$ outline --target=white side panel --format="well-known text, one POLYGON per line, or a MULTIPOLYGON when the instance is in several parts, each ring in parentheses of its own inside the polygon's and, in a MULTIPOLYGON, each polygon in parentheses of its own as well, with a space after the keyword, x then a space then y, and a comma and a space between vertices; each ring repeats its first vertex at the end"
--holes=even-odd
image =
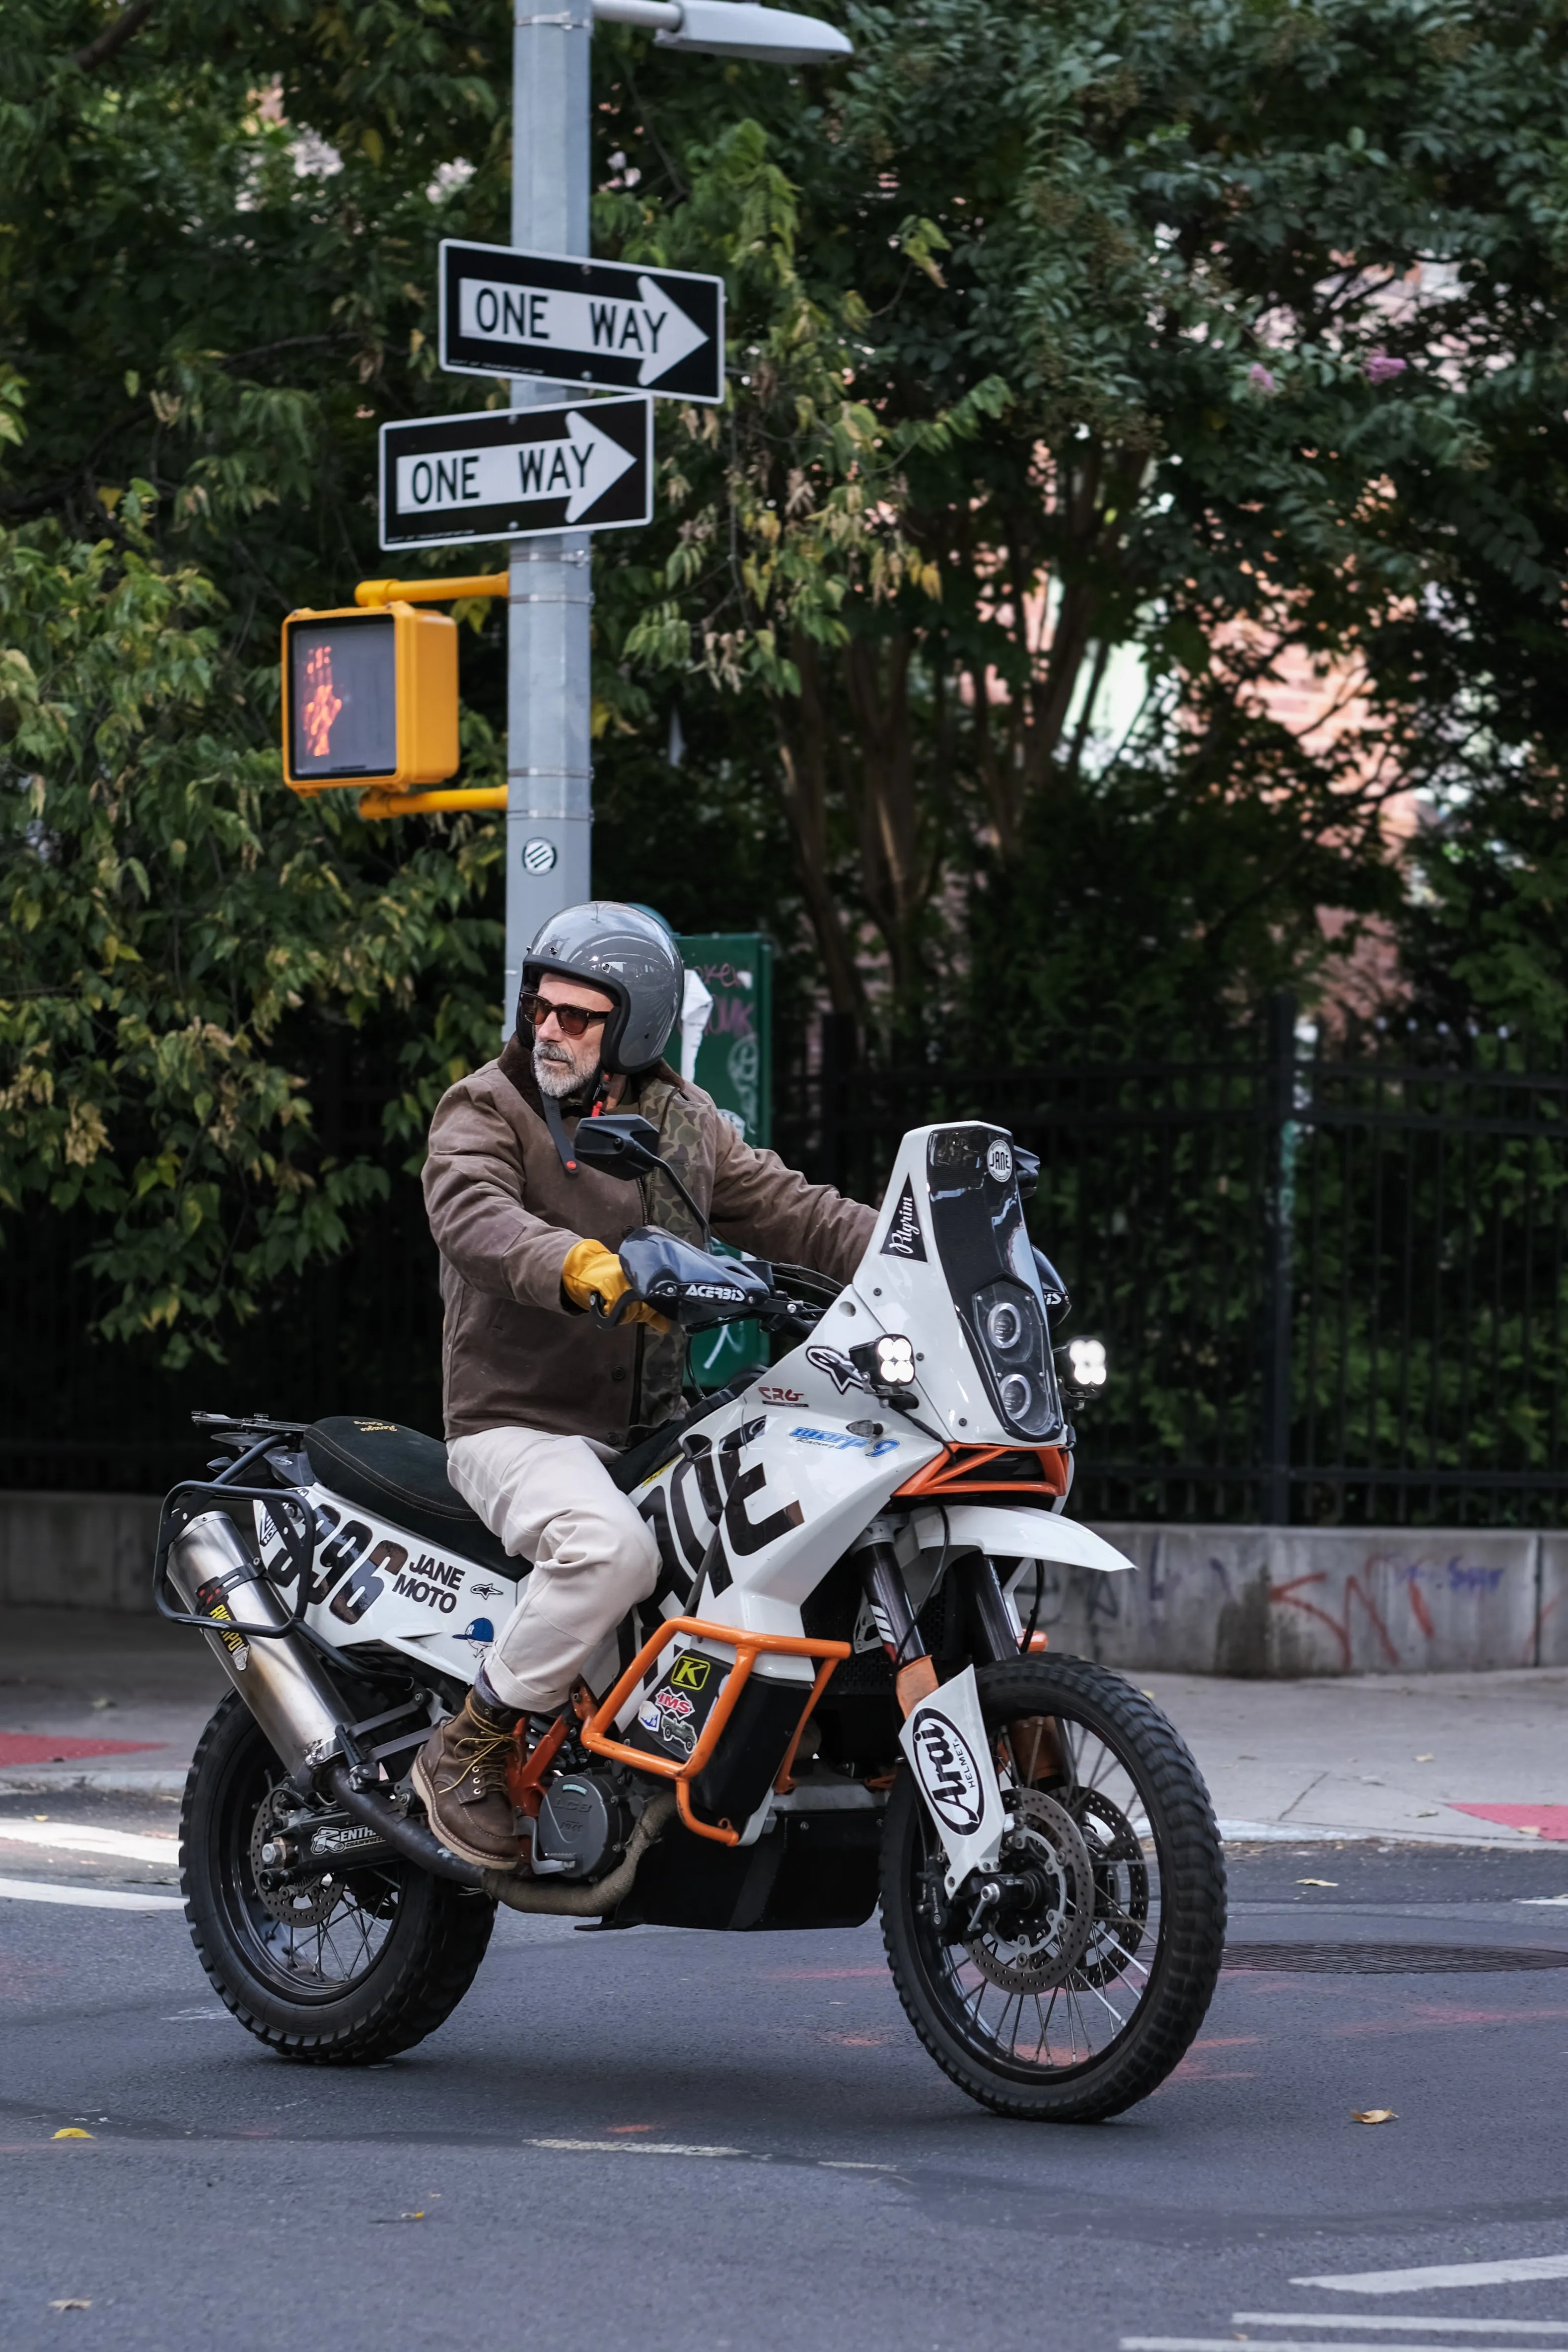
MULTIPOLYGON (((510 1615, 522 1585, 444 1549, 319 1486, 308 1490, 317 1520, 317 1540, 307 1626, 331 1647, 348 1651, 363 1642, 379 1641, 470 1682, 499 1628, 510 1615)), ((260 1505, 256 1507, 257 1529, 265 1565, 287 1600, 293 1601, 288 1555, 260 1505)))
POLYGON ((717 1530, 722 1530, 721 1554, 700 1604, 703 1618, 752 1631, 798 1636, 800 1606, 893 1492, 941 1449, 855 1383, 843 1381, 837 1363, 812 1364, 799 1349, 745 1396, 690 1433, 688 1456, 637 1489, 631 1499, 654 1529, 673 1595, 665 1613, 683 1609, 717 1530))
POLYGON ((922 1551, 940 1550, 944 1542, 952 1548, 973 1548, 997 1558, 1039 1559, 1112 1572, 1131 1571, 1135 1564, 1087 1527, 1036 1507, 1015 1508, 970 1503, 920 1510, 914 1517, 915 1535, 922 1551))

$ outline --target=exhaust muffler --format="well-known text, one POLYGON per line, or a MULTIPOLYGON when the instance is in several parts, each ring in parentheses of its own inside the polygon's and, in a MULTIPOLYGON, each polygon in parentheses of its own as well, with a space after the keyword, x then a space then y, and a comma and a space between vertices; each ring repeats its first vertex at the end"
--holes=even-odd
POLYGON ((286 1628, 291 1614, 262 1570, 259 1559, 226 1514, 211 1510, 191 1520, 167 1549, 167 1573, 187 1611, 210 1622, 205 1639, 268 1741, 301 1788, 307 1787, 321 1765, 340 1749, 341 1700, 298 1634, 247 1639, 247 1628, 286 1628))

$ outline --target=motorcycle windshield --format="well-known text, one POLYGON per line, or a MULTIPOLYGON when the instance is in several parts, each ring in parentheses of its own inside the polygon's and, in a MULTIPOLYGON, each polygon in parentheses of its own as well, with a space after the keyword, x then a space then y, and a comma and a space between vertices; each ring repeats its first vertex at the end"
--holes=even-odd
POLYGON ((1013 1146, 1005 1130, 979 1123, 936 1129, 929 1138, 927 1172, 931 1224, 936 1251, 973 1354, 999 1419, 1012 1434, 1033 1444, 1071 1442, 1054 1370, 1047 1320, 1018 1191, 1013 1146))

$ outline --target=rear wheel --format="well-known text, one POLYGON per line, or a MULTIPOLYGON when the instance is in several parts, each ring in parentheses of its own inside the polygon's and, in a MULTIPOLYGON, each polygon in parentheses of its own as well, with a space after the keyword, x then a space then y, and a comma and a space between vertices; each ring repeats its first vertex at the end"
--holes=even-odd
POLYGON ((942 1847, 906 1764, 889 1800, 883 1853, 882 1905, 885 1943, 900 1998, 927 2049, 951 2078, 983 2105, 1015 2117, 1083 2123, 1114 2115, 1152 2092, 1183 2056, 1208 2011, 1223 1953, 1226 1911, 1224 1856, 1204 1782, 1179 1736, 1153 1706, 1122 1679, 1084 1660, 1021 1659, 977 1668, 977 1685, 1010 1822, 994 1874, 1000 1899, 977 1905, 972 1886, 949 1901, 942 1847))
POLYGON ((472 1982, 491 1935, 495 1906, 484 1896, 432 1877, 398 1857, 305 1881, 282 1893, 264 1884, 258 1863, 284 1769, 237 1696, 226 1693, 198 1743, 186 1784, 181 1827, 182 1885, 196 1953, 220 1998, 251 2032, 287 2059, 320 2063, 369 2063, 412 2047, 443 2023, 472 1982))

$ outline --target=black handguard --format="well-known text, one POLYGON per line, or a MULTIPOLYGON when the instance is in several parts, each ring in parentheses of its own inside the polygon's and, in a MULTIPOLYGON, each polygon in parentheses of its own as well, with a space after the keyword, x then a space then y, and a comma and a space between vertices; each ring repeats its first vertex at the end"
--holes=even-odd
POLYGON ((756 1314, 773 1300, 772 1286, 763 1274, 742 1261, 718 1258, 658 1227, 636 1227, 622 1239, 618 1256, 633 1293, 687 1331, 696 1331, 756 1314))

